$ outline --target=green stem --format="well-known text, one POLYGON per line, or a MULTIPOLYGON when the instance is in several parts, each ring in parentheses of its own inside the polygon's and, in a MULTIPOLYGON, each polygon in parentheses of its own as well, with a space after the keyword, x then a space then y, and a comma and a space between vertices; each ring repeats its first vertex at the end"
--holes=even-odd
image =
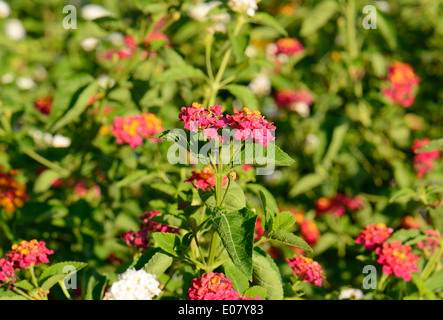
POLYGON ((424 269, 420 277, 423 281, 427 279, 435 268, 436 263, 438 262, 440 258, 443 254, 443 239, 441 239, 440 242, 439 247, 435 250, 424 269))
POLYGON ((34 264, 31 264, 29 269, 31 276, 32 283, 33 283, 36 288, 40 287, 39 286, 37 280, 35 276, 34 268, 34 264))
POLYGON ((35 152, 31 149, 27 148, 22 148, 22 152, 45 166, 59 173, 62 177, 67 178, 70 174, 70 172, 51 161, 43 157, 35 152))
POLYGON ((15 292, 19 294, 29 300, 35 300, 31 298, 31 297, 21 290, 15 287, 14 289, 14 293, 15 292))
POLYGON ((383 291, 385 288, 387 284, 388 275, 386 273, 382 273, 382 275, 378 284, 377 289, 379 291, 383 291))
MULTIPOLYGON (((232 53, 232 47, 228 48, 223 57, 219 68, 214 80, 210 82, 211 84, 210 88, 211 92, 208 105, 212 107, 215 103, 215 101, 219 88, 220 90, 223 75, 227 66, 232 53)), ((241 28, 245 21, 245 16, 238 16, 235 27, 234 26, 233 37, 237 37, 240 32, 241 28)))
POLYGON ((347 30, 348 50, 351 58, 354 59, 358 56, 358 49, 356 39, 356 35, 355 18, 356 20, 355 11, 355 0, 348 0, 348 2, 346 8, 347 30))
POLYGON ((64 284, 64 281, 60 280, 58 283, 66 297, 67 297, 68 300, 72 300, 72 299, 64 284))

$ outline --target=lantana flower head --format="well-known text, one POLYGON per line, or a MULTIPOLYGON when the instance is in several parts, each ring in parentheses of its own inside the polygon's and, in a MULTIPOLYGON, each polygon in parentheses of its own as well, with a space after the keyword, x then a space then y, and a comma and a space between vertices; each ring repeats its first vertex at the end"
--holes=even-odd
POLYGON ((26 186, 19 183, 14 177, 18 174, 18 170, 11 170, 8 172, 3 172, 0 167, 0 206, 5 208, 6 212, 11 213, 15 212, 15 208, 19 208, 23 207, 25 201, 29 198, 26 194, 26 186))
MULTIPOLYGON (((434 164, 433 163, 434 160, 440 159, 441 155, 440 150, 432 150, 434 151, 421 152, 414 154, 413 164, 417 175, 420 179, 424 178, 427 172, 433 169, 434 164)), ((414 152, 418 149, 426 145, 430 142, 430 138, 424 138, 420 140, 419 139, 415 139, 412 147, 411 148, 414 152)))
POLYGON ((327 213, 332 213, 336 218, 340 217, 345 214, 347 209, 355 211, 363 207, 364 203, 362 198, 359 195, 353 198, 340 193, 335 196, 331 198, 326 198, 322 197, 315 201, 315 208, 317 216, 320 216, 327 213))
POLYGON ((161 295, 160 283, 155 279, 155 275, 148 273, 144 270, 127 269, 124 273, 119 275, 117 281, 113 283, 106 293, 103 300, 151 300, 155 297, 161 295))
POLYGON ((239 140, 244 140, 248 139, 251 140, 255 143, 259 143, 266 147, 267 147, 270 141, 275 141, 275 137, 273 134, 276 128, 272 122, 268 122, 259 110, 250 110, 245 107, 242 111, 234 110, 234 115, 227 115, 228 123, 235 132, 234 137, 239 140))
POLYGON ((310 220, 306 219, 300 224, 300 231, 302 235, 302 238, 311 246, 315 245, 320 237, 320 233, 314 220, 310 220))
MULTIPOLYGON (((131 115, 124 117, 114 117, 114 124, 111 129, 112 132, 117 140, 117 144, 129 144, 131 148, 135 148, 143 143, 143 138, 149 139, 158 133, 162 132, 164 130, 162 126, 162 121, 153 114, 146 112, 140 115, 131 115)), ((159 139, 152 138, 153 142, 157 142, 159 139)))
POLYGON ((285 258, 291 268, 294 274, 300 279, 305 282, 313 284, 318 286, 322 286, 322 279, 326 279, 326 276, 322 275, 323 271, 319 263, 310 258, 300 255, 299 256, 295 255, 293 259, 285 258))
POLYGON ((287 37, 286 38, 282 38, 278 40, 277 39, 276 46, 277 44, 275 55, 284 54, 290 56, 300 53, 304 51, 304 48, 300 41, 296 39, 287 37))
MULTIPOLYGON (((232 281, 222 273, 209 272, 209 273, 203 274, 201 278, 195 278, 192 282, 191 286, 188 291, 189 295, 189 300, 254 300, 243 296, 233 289, 232 281)), ((257 296, 256 299, 260 299, 257 296)))
POLYGON ((295 89, 283 89, 278 91, 275 95, 275 101, 278 108, 286 108, 291 111, 299 113, 303 117, 307 117, 310 113, 310 107, 313 103, 313 99, 311 94, 309 90, 303 89, 293 90, 295 89))
POLYGON ((16 276, 16 272, 17 268, 14 268, 14 262, 10 260, 5 258, 1 258, 0 261, 0 282, 8 283, 12 284, 15 282, 16 276))
POLYGON ((441 239, 441 234, 436 230, 429 229, 431 230, 427 230, 423 233, 430 236, 428 238, 417 243, 418 248, 430 254, 431 254, 438 248, 440 239, 441 239))
POLYGON ((47 115, 48 114, 51 112, 54 99, 54 96, 52 95, 48 95, 48 96, 41 98, 36 99, 34 106, 37 109, 42 113, 47 115))
MULTIPOLYGON (((203 170, 197 169, 198 170, 192 172, 190 178, 184 181, 186 183, 192 183, 192 184, 197 190, 202 189, 200 190, 210 191, 212 187, 214 190, 216 186, 215 177, 214 173, 212 171, 209 166, 206 166, 203 170)), ((226 177, 223 177, 223 186, 225 185, 228 180, 228 176, 224 176, 226 177)))
POLYGON ((401 219, 400 227, 404 229, 420 229, 420 225, 419 223, 413 216, 407 215, 401 219))
POLYGON ((179 229, 175 227, 169 226, 151 219, 158 215, 162 212, 158 210, 153 210, 147 213, 140 217, 141 222, 141 230, 134 232, 132 229, 130 232, 123 234, 122 238, 123 238, 128 246, 133 247, 145 249, 149 247, 149 234, 153 232, 179 233, 179 229))
POLYGON ((419 260, 419 257, 412 253, 412 248, 406 245, 402 245, 401 241, 393 241, 391 242, 386 242, 380 247, 376 248, 376 253, 379 257, 378 256, 377 262, 383 265, 382 271, 388 275, 393 274, 397 277, 401 277, 406 281, 410 281, 412 272, 417 272, 418 268, 415 263, 419 260))
POLYGON ((420 81, 419 77, 415 74, 413 69, 411 65, 404 63, 396 61, 389 66, 389 73, 387 79, 389 82, 389 87, 384 89, 382 91, 392 102, 397 103, 401 105, 406 108, 411 106, 415 102, 414 90, 418 85, 420 81))
POLYGON ((227 122, 225 118, 222 113, 222 107, 219 105, 212 106, 206 109, 202 104, 195 102, 189 107, 184 107, 180 110, 183 112, 179 114, 179 118, 184 124, 184 128, 194 132, 203 132, 207 137, 214 138, 217 136, 217 129, 223 128, 227 126, 227 122))
POLYGON ((359 235, 355 241, 358 244, 364 244, 366 250, 372 250, 378 247, 384 243, 386 239, 390 238, 393 232, 393 229, 388 227, 383 223, 373 223, 375 224, 370 224, 365 227, 359 234, 359 235))
POLYGON ((12 251, 6 255, 8 258, 21 268, 27 268, 32 264, 36 266, 40 265, 42 263, 49 263, 49 260, 47 256, 52 254, 55 252, 47 248, 45 242, 34 239, 30 241, 23 240, 18 244, 12 245, 12 251))

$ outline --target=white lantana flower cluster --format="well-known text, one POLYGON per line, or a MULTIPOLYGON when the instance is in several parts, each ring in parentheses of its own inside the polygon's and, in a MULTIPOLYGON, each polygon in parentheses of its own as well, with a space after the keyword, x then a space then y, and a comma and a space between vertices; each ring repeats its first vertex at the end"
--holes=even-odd
POLYGON ((212 1, 208 2, 198 2, 194 5, 189 7, 188 12, 189 17, 199 22, 203 22, 210 21, 212 24, 208 28, 208 32, 213 33, 217 32, 226 33, 226 25, 230 20, 231 18, 229 14, 225 12, 215 13, 210 13, 211 10, 221 5, 223 3, 219 1, 212 1))
POLYGON ((256 11, 257 9, 258 11, 257 1, 255 0, 229 0, 228 5, 234 12, 242 13, 246 13, 249 16, 254 16, 256 11))
POLYGON ((150 274, 143 270, 128 269, 122 274, 118 275, 118 281, 114 282, 105 295, 104 300, 151 300, 162 292, 159 287, 160 283, 155 279, 155 275, 150 274))

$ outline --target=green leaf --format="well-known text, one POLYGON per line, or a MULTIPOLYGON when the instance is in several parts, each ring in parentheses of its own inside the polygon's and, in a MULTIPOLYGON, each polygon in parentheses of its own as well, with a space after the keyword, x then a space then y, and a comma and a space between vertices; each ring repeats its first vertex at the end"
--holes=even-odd
POLYGON ((265 225, 264 227, 265 231, 269 231, 272 230, 274 225, 275 211, 272 210, 271 205, 268 204, 269 202, 267 195, 262 191, 260 190, 259 192, 260 196, 263 206, 264 217, 265 221, 265 225))
POLYGON ((272 240, 278 241, 285 244, 299 248, 307 252, 312 252, 312 250, 310 246, 303 240, 297 236, 290 232, 283 230, 274 230, 266 236, 268 238, 272 240))
POLYGON ((138 260, 134 267, 134 268, 138 270, 142 268, 148 273, 153 274, 157 276, 157 279, 161 275, 172 265, 173 259, 170 255, 158 248, 150 248, 144 253, 142 255, 138 260))
POLYGON ((23 289, 27 291, 31 290, 35 288, 36 287, 27 280, 25 279, 14 283, 14 287, 16 287, 20 289, 23 289))
POLYGON ((75 261, 65 261, 58 263, 54 264, 42 272, 42 273, 39 278, 39 282, 43 282, 47 280, 49 278, 55 275, 59 275, 68 276, 72 274, 71 269, 71 267, 74 267, 77 272, 87 266, 87 263, 75 261), (68 269, 64 269, 67 267, 69 267, 68 269), (69 271, 68 273, 67 270, 69 271))
POLYGON ((254 250, 252 261, 253 265, 253 275, 258 285, 266 289, 267 291, 266 299, 271 300, 283 300, 283 288, 281 276, 278 268, 272 258, 265 254, 257 250, 254 250))
POLYGON ((170 68, 165 71, 159 76, 155 80, 156 82, 161 83, 167 82, 176 81, 192 78, 201 79, 205 79, 206 77, 202 70, 189 65, 178 65, 170 68))
POLYGON ((402 198, 408 198, 415 197, 417 192, 412 189, 408 188, 404 188, 396 192, 390 197, 389 202, 391 203, 396 201, 402 198))
POLYGON ((150 0, 133 0, 135 7, 140 10, 145 14, 151 13, 152 14, 156 14, 164 12, 167 10, 167 5, 164 3, 153 2, 150 0))
POLYGON ((47 278, 41 285, 41 290, 42 288, 43 292, 47 292, 49 290, 55 285, 66 278, 70 276, 70 274, 58 274, 47 278))
POLYGON ((250 22, 257 24, 258 24, 271 27, 280 33, 284 36, 288 36, 287 32, 275 18, 269 14, 265 12, 256 12, 254 16, 250 18, 250 22))
POLYGON ((294 197, 299 195, 318 186, 324 182, 325 178, 321 175, 317 173, 312 173, 304 176, 300 179, 297 182, 294 186, 290 189, 289 194, 290 197, 294 197))
POLYGON ((290 166, 296 161, 293 159, 276 145, 265 147, 262 145, 257 143, 250 146, 244 147, 241 152, 239 162, 241 163, 240 165, 248 164, 252 164, 257 167, 263 167, 290 166))
POLYGON ((225 86, 225 88, 243 103, 244 107, 246 107, 252 110, 256 110, 259 108, 259 104, 258 100, 255 95, 251 92, 249 88, 246 86, 236 84, 232 84, 225 86))
POLYGON ((245 51, 249 43, 249 35, 245 34, 244 34, 237 36, 233 36, 232 33, 229 33, 229 39, 231 43, 232 51, 234 55, 236 63, 240 63, 244 61, 246 58, 245 51))
POLYGON ((395 27, 390 18, 385 15, 378 10, 377 11, 377 28, 380 32, 383 37, 386 41, 391 50, 395 50, 397 47, 397 36, 395 27))
POLYGON ((54 98, 53 105, 51 112, 49 116, 49 123, 52 124, 63 115, 63 114, 73 103, 73 96, 82 89, 91 83, 94 79, 90 74, 82 73, 78 73, 61 80, 57 83, 57 91, 54 98))
POLYGON ((221 239, 223 244, 235 266, 246 276, 250 282, 252 279, 252 256, 255 226, 257 217, 254 212, 247 208, 240 209, 242 210, 226 213, 216 212, 212 218, 215 228, 221 239))
POLYGON ((323 160, 323 163, 327 165, 335 158, 344 142, 346 134, 349 128, 349 123, 345 121, 335 127, 332 134, 332 138, 325 156, 323 160))
POLYGON ((288 211, 284 211, 277 214, 273 224, 273 229, 275 230, 279 229, 280 230, 284 230, 290 228, 295 223, 296 219, 294 215, 290 212, 288 211))
POLYGON ((98 82, 94 81, 85 88, 81 93, 73 106, 55 123, 51 129, 54 132, 65 126, 73 121, 78 120, 79 116, 83 113, 86 108, 88 107, 90 98, 97 92, 98 88, 98 82))
POLYGON ((323 1, 316 5, 309 13, 304 19, 302 23, 300 34, 303 37, 307 37, 311 35, 324 26, 328 21, 330 19, 334 16, 339 9, 339 6, 337 2, 332 0, 326 0, 328 1, 323 1))
POLYGON ((416 229, 401 229, 396 231, 395 231, 390 238, 386 240, 386 242, 399 241, 403 243, 409 240, 417 237, 421 235, 422 235, 421 231, 416 229))
POLYGON ((441 269, 433 275, 427 279, 425 280, 424 285, 428 290, 432 291, 439 290, 443 289, 443 269, 441 269))
POLYGON ((137 170, 131 173, 130 173, 121 180, 116 183, 115 185, 118 189, 119 188, 125 187, 139 180, 148 175, 148 171, 146 170, 137 170))
MULTIPOLYGON (((228 183, 224 186, 223 191, 224 200, 221 206, 225 207, 227 212, 231 212, 239 210, 246 206, 246 202, 243 190, 235 181, 231 181, 228 192, 224 197, 228 183)), ((216 207, 216 198, 214 192, 209 191, 199 190, 200 197, 205 205, 212 211, 214 211, 216 207)))
POLYGON ((107 282, 107 277, 98 273, 95 269, 91 269, 87 271, 85 278, 86 282, 82 285, 83 291, 84 300, 102 300, 104 292, 107 282))
POLYGON ((248 183, 246 187, 259 196, 261 191, 265 196, 266 200, 266 204, 270 209, 273 212, 279 212, 279 208, 277 202, 275 198, 270 191, 260 184, 248 183))
POLYGON ((245 296, 254 299, 258 296, 263 300, 266 299, 267 293, 267 289, 263 287, 259 286, 251 286, 253 287, 249 288, 245 291, 244 290, 243 296, 245 296))
POLYGON ((442 150, 443 152, 443 138, 438 139, 432 140, 429 143, 423 146, 416 150, 415 149, 415 153, 426 152, 437 150, 442 150))
POLYGON ((225 276, 230 279, 233 285, 234 289, 238 292, 243 292, 249 288, 249 282, 247 277, 235 266, 231 260, 228 260, 228 261, 222 264, 224 271, 225 276))
POLYGON ((180 240, 177 234, 171 233, 158 232, 154 232, 153 234, 152 232, 152 237, 157 245, 162 249, 168 253, 172 254, 174 256, 179 256, 178 252, 180 245, 180 240))
POLYGON ((61 175, 57 172, 49 169, 44 171, 39 175, 35 181, 33 191, 36 193, 41 193, 47 191, 55 180, 61 177, 61 175))

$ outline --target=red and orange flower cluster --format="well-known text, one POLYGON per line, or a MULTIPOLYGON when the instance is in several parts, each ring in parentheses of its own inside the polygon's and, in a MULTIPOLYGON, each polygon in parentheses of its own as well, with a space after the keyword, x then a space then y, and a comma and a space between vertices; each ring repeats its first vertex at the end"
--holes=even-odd
POLYGON ((360 195, 353 198, 343 194, 338 193, 335 197, 329 198, 325 198, 323 197, 316 200, 315 205, 316 215, 319 217, 326 213, 330 213, 334 215, 334 216, 338 218, 344 215, 347 209, 354 211, 363 208, 364 202, 360 195))
POLYGON ((305 282, 313 284, 318 286, 322 286, 322 279, 326 279, 326 276, 322 275, 323 271, 320 264, 312 259, 301 255, 299 256, 295 255, 293 259, 285 258, 291 268, 294 274, 301 280, 305 282))
MULTIPOLYGON (((140 115, 131 115, 124 117, 114 117, 114 124, 111 129, 111 130, 115 137, 118 144, 129 144, 131 148, 135 149, 135 148, 143 143, 143 138, 148 139, 161 132, 164 130, 162 126, 162 121, 153 114, 145 112, 140 115)), ((158 139, 153 138, 154 143, 158 141, 158 139)))
POLYGON ((412 253, 412 249, 410 246, 401 244, 401 241, 394 241, 390 242, 385 242, 382 247, 378 247, 375 251, 378 256, 377 262, 383 265, 382 269, 385 274, 389 275, 393 273, 396 277, 400 277, 407 281, 411 281, 411 272, 417 272, 418 268, 415 263, 419 260, 419 257, 412 253))
MULTIPOLYGON (((190 178, 184 181, 186 183, 192 183, 192 184, 197 190, 201 189, 202 190, 209 191, 212 189, 210 188, 215 189, 215 176, 211 169, 207 166, 202 170, 198 169, 197 170, 192 172, 190 178)), ((223 179, 223 186, 225 185, 228 179, 227 175, 223 179)))
POLYGON ((278 108, 286 108, 292 111, 296 111, 299 109, 298 105, 303 104, 307 106, 311 106, 313 102, 312 96, 309 90, 303 89, 283 89, 276 92, 275 97, 275 101, 278 108))
POLYGON ((183 107, 179 119, 185 123, 184 128, 196 132, 202 131, 207 137, 212 138, 219 137, 217 131, 222 128, 229 126, 235 131, 234 137, 239 140, 251 140, 255 143, 259 143, 266 147, 270 141, 274 141, 275 137, 272 133, 276 128, 272 122, 268 122, 258 110, 252 111, 245 107, 242 111, 234 110, 234 115, 228 115, 224 116, 222 113, 222 107, 218 105, 207 108, 204 108, 203 105, 194 102, 191 107, 183 107))
POLYGON ((393 229, 388 227, 382 223, 375 223, 366 226, 359 234, 359 235, 355 242, 359 244, 364 244, 367 250, 375 250, 376 255, 378 255, 377 262, 383 266, 382 271, 388 275, 393 274, 397 277, 400 277, 407 281, 411 281, 411 273, 419 271, 415 263, 420 258, 412 253, 412 248, 407 245, 403 245, 401 241, 397 241, 385 242, 393 235, 393 229))
POLYGON ((275 55, 284 54, 288 56, 292 56, 296 54, 304 52, 305 49, 301 42, 296 39, 287 37, 286 38, 282 38, 276 41, 276 50, 275 55))
MULTIPOLYGON (((120 60, 124 60, 133 57, 136 52, 138 45, 136 41, 132 36, 126 35, 123 39, 124 45, 120 48, 114 49, 110 49, 98 55, 98 60, 109 60, 116 56, 120 60)), ((171 45, 168 37, 164 34, 155 30, 149 34, 144 43, 144 47, 149 48, 151 42, 161 40, 165 41, 167 47, 171 47, 171 45)), ((143 57, 147 57, 150 55, 154 56, 155 52, 150 53, 149 51, 145 50, 142 52, 143 57)))
MULTIPOLYGON (((189 300, 254 300, 254 299, 242 296, 238 292, 234 290, 231 280, 222 273, 209 272, 211 273, 203 274, 202 278, 195 278, 192 282, 191 286, 188 291, 189 295, 189 300)), ((257 295, 256 300, 260 299, 257 295)))
POLYGON ((152 218, 162 213, 160 212, 162 211, 154 210, 144 214, 144 215, 139 218, 142 222, 140 231, 135 232, 131 230, 131 231, 127 233, 122 236, 128 246, 133 247, 145 249, 149 247, 149 233, 156 232, 179 233, 179 229, 171 226, 165 225, 159 222, 153 221, 152 218))
POLYGON ((34 106, 42 113, 47 115, 48 114, 51 112, 54 99, 54 96, 50 95, 47 96, 42 98, 38 98, 35 102, 34 106))
POLYGON ((37 266, 43 263, 49 263, 48 255, 53 254, 53 250, 48 249, 45 242, 34 239, 28 242, 24 240, 18 244, 14 244, 10 253, 6 254, 6 258, 0 259, 0 281, 7 282, 13 284, 15 281, 15 274, 21 269, 25 269, 32 265, 37 266))
POLYGON ((364 244, 366 250, 373 250, 378 247, 385 242, 386 239, 390 238, 393 232, 393 228, 389 228, 383 223, 373 223, 375 224, 370 224, 365 227, 359 234, 359 235, 355 241, 358 244, 364 244))
MULTIPOLYGON (((440 150, 432 150, 434 151, 421 152, 414 154, 413 164, 417 175, 420 179, 425 177, 427 172, 433 169, 434 164, 433 163, 434 160, 440 159, 441 155, 440 150)), ((411 148, 414 152, 420 148, 426 145, 430 142, 430 138, 424 138, 420 140, 415 138, 412 148, 411 148)))
POLYGON ((18 175, 18 170, 11 170, 8 172, 4 172, 0 171, 0 206, 5 208, 6 212, 10 213, 14 212, 16 208, 20 208, 24 206, 24 201, 28 200, 28 196, 26 194, 26 186, 21 184, 15 180, 14 176, 18 175))
POLYGON ((389 98, 392 102, 397 103, 405 107, 409 107, 413 104, 415 100, 415 96, 414 91, 418 85, 420 81, 419 77, 415 74, 413 69, 411 65, 397 61, 391 64, 387 78, 389 82, 389 87, 382 90, 385 96, 389 98))

